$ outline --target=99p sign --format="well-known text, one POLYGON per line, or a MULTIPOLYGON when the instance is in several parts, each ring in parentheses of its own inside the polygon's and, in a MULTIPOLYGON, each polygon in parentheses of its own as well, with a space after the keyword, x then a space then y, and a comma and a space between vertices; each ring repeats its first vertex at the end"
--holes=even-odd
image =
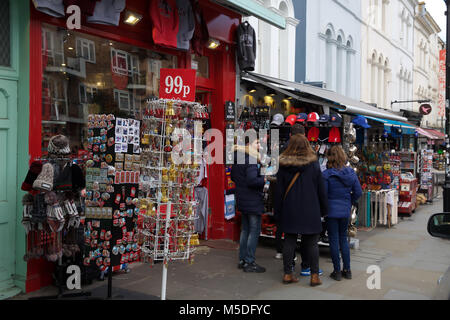
POLYGON ((160 98, 165 99, 177 99, 185 101, 195 101, 196 75, 196 70, 190 69, 160 69, 160 88, 159 92, 160 98))

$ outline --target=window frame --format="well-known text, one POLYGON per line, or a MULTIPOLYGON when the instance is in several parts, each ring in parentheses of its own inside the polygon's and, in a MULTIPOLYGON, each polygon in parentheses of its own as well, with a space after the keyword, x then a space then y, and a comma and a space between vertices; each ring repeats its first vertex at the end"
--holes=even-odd
POLYGON ((95 64, 96 62, 96 53, 95 42, 91 40, 84 38, 80 37, 76 37, 76 54, 78 58, 83 58, 87 62, 89 62, 95 64), (86 59, 83 55, 83 49, 87 47, 88 53, 88 59, 86 59), (91 52, 90 47, 92 44, 93 52, 91 52), (81 51, 80 53, 79 51, 79 46, 81 51), (91 58, 91 54, 93 58, 92 60, 91 58))

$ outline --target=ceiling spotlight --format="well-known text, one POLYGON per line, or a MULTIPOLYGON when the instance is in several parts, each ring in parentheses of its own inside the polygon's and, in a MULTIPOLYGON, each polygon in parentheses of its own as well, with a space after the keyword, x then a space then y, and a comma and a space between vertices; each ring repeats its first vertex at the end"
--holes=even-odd
POLYGON ((142 15, 137 14, 129 11, 127 11, 125 17, 124 23, 134 26, 135 25, 142 19, 142 15))
POLYGON ((276 95, 276 91, 272 89, 268 89, 267 92, 268 95, 273 97, 274 96, 276 95))
POLYGON ((68 47, 68 50, 73 50, 75 48, 72 47, 68 47))
POLYGON ((213 49, 213 50, 218 48, 220 46, 220 42, 219 41, 214 39, 210 39, 208 43, 208 47, 209 49, 213 49))

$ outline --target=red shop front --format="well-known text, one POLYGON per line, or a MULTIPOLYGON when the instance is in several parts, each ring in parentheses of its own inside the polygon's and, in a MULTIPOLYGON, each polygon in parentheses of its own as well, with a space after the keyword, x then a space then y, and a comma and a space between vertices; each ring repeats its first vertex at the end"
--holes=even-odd
MULTIPOLYGON (((85 115, 96 105, 99 95, 106 105, 111 100, 121 110, 135 109, 139 103, 136 94, 144 96, 158 96, 159 77, 159 68, 190 68, 195 65, 197 70, 197 99, 204 103, 211 105, 211 127, 225 131, 224 106, 226 101, 235 101, 236 87, 235 42, 235 30, 240 21, 240 15, 207 0, 200 0, 199 4, 208 28, 210 38, 220 41, 220 46, 214 50, 205 48, 203 56, 198 56, 191 51, 187 52, 155 45, 152 39, 152 26, 149 15, 149 1, 135 0, 127 0, 126 7, 122 12, 120 26, 111 26, 87 23, 83 16, 80 30, 67 30, 66 18, 56 18, 36 10, 31 2, 30 7, 30 124, 29 146, 30 160, 39 158, 46 149, 46 144, 52 135, 62 133, 70 137, 72 149, 83 150, 83 126, 85 126, 85 115), (124 23, 124 14, 128 10, 143 17, 139 23, 133 26, 124 23), (131 88, 126 77, 133 79, 131 88)), ((227 222, 224 217, 224 195, 225 173, 224 165, 214 164, 208 168, 209 213, 208 239, 226 239, 237 240, 239 236, 239 225, 234 221, 227 222)), ((28 261, 26 291, 30 292, 51 284, 54 264, 41 259, 28 261)))

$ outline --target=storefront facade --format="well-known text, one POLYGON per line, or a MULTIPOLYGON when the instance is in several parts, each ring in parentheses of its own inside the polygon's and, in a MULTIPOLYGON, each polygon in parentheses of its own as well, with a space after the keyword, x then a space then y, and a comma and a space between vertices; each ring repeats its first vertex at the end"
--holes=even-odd
MULTIPOLYGON (((0 87, 3 101, 0 105, 0 119, 1 177, 8 182, 0 187, 0 224, 2 240, 0 247, 0 289, 15 286, 26 292, 30 292, 51 284, 54 265, 44 259, 24 261, 23 257, 26 251, 26 237, 21 223, 22 209, 21 199, 25 193, 20 188, 31 162, 45 154, 49 138, 56 134, 63 134, 69 137, 75 158, 83 155, 86 132, 85 124, 88 114, 105 111, 128 115, 136 111, 150 96, 158 96, 159 86, 159 69, 164 68, 197 69, 196 90, 196 100, 210 106, 210 127, 225 131, 224 106, 226 101, 236 101, 236 89, 235 30, 241 20, 240 7, 230 6, 233 10, 206 0, 200 0, 199 5, 208 28, 209 37, 219 42, 219 47, 214 50, 206 48, 201 56, 194 53, 161 46, 154 43, 151 35, 152 25, 149 18, 149 5, 147 1, 127 0, 118 27, 88 23, 83 16, 80 30, 68 30, 66 25, 68 14, 64 17, 54 17, 37 10, 31 0, 10 1, 11 55, 11 65, 0 68, 0 87), (130 11, 144 18, 134 26, 123 23, 125 11, 130 11)), ((224 201, 225 167, 219 163, 208 167, 209 213, 207 239, 238 239, 240 226, 234 220, 226 221, 224 217, 224 201)))
POLYGON ((12 1, 2 1, 0 6, 1 22, 1 37, 2 45, 0 55, 0 167, 0 227, 0 299, 14 295, 25 288, 26 264, 23 259, 25 243, 25 234, 19 216, 21 212, 21 200, 20 181, 27 171, 28 159, 28 93, 29 89, 28 82, 29 76, 28 69, 29 47, 27 33, 28 16, 29 12, 28 1, 12 1))

